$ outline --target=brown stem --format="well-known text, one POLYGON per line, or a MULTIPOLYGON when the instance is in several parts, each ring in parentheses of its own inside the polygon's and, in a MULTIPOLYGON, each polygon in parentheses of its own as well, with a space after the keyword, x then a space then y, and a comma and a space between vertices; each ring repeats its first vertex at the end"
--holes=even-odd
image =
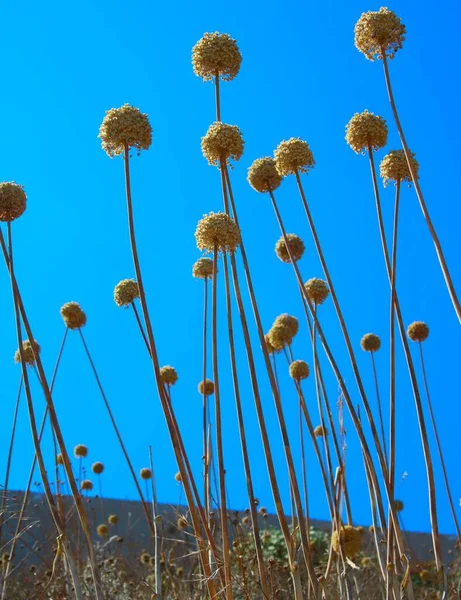
POLYGON ((441 244, 431 219, 419 184, 418 175, 413 168, 411 151, 409 150, 396 107, 390 79, 386 54, 384 50, 382 51, 384 72, 387 90, 394 118, 399 135, 406 157, 408 166, 419 202, 431 236, 435 247, 439 262, 451 300, 459 320, 461 324, 461 305, 456 293, 447 264, 446 263, 441 244))
POLYGON ((131 304, 135 317, 139 329, 147 350, 150 355, 150 349, 148 340, 146 336, 142 322, 140 318, 139 312, 134 301, 132 301, 131 304))
POLYGON ((207 362, 207 323, 208 301, 208 277, 204 277, 204 297, 203 320, 203 385, 202 396, 203 410, 202 421, 203 457, 204 481, 204 505, 205 515, 208 521, 210 508, 209 504, 208 487, 207 480, 208 482, 208 462, 207 458, 208 454, 207 441, 208 417, 208 412, 206 388, 207 362))
POLYGON ((219 122, 221 121, 220 97, 220 82, 219 71, 216 71, 215 78, 215 92, 216 114, 216 121, 219 122))
POLYGON ((382 441, 384 457, 387 464, 389 464, 388 459, 385 433, 383 413, 378 381, 377 372, 374 358, 374 354, 373 350, 370 354, 371 358, 372 368, 373 377, 375 386, 377 402, 382 441))
POLYGON ((305 511, 305 515, 306 529, 308 537, 310 544, 310 523, 309 514, 308 493, 306 463, 304 441, 303 414, 302 409, 301 402, 299 402, 299 424, 300 446, 301 456, 302 476, 304 499, 305 511))

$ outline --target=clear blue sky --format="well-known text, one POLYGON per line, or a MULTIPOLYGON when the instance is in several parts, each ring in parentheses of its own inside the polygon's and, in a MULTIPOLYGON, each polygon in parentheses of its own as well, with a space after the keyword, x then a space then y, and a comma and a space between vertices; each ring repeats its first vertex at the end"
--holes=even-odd
MULTIPOLYGON (((360 350, 359 339, 371 330, 384 339, 378 362, 384 400, 387 396, 388 330, 388 288, 380 246, 367 159, 351 152, 344 140, 344 127, 353 113, 367 108, 389 120, 389 150, 399 146, 385 91, 381 64, 368 62, 353 46, 353 27, 361 12, 380 8, 364 1, 280 4, 271 0, 227 4, 178 2, 83 2, 2 3, 0 49, 2 60, 0 179, 24 184, 28 197, 28 212, 14 224, 17 276, 46 367, 50 375, 64 329, 58 310, 65 301, 77 300, 88 314, 86 336, 136 468, 148 465, 148 444, 153 445, 160 500, 175 503, 179 495, 175 467, 148 360, 131 314, 112 303, 113 286, 121 279, 134 276, 127 232, 122 161, 106 157, 96 136, 105 110, 128 102, 148 113, 155 134, 151 149, 132 161, 133 193, 142 264, 162 364, 174 364, 181 377, 172 395, 192 463, 201 471, 201 399, 196 389, 201 373, 202 284, 191 277, 191 266, 198 256, 193 232, 202 213, 222 209, 218 172, 201 155, 200 138, 214 119, 214 89, 194 76, 190 59, 192 45, 207 31, 228 32, 237 39, 244 58, 239 78, 222 86, 223 120, 240 126, 246 139, 245 152, 232 174, 241 221, 265 328, 283 311, 299 316, 302 329, 294 345, 295 356, 313 362, 292 270, 278 261, 272 249, 279 234, 267 197, 256 194, 246 183, 246 169, 255 158, 271 153, 280 140, 297 135, 310 142, 318 165, 304 183, 370 396, 374 400, 368 357, 360 350)), ((391 5, 408 27, 406 44, 391 66, 397 101, 410 145, 421 164, 421 183, 459 293, 461 286, 459 123, 461 51, 457 39, 460 11, 458 2, 435 3, 429 12, 414 0, 391 5)), ((425 346, 430 384, 456 502, 461 495, 458 440, 461 406, 458 378, 461 330, 454 315, 414 191, 402 189, 398 284, 405 321, 426 320, 432 332, 425 346)), ((135 497, 135 492, 76 333, 69 338, 54 396, 69 448, 80 442, 90 446, 89 463, 101 459, 106 465, 104 492, 109 496, 135 497)), ((398 496, 405 500, 404 524, 408 529, 429 529, 425 475, 412 395, 399 344, 398 393, 398 476, 407 471, 407 479, 398 485, 398 496)), ((8 276, 4 267, 0 277, 1 371, 0 470, 3 474, 13 407, 21 369, 12 363, 16 344, 8 276)), ((223 295, 220 303, 221 375, 226 461, 231 506, 244 509, 246 499, 226 345, 223 295)), ((306 254, 300 264, 303 277, 322 276, 293 180, 284 181, 277 194, 287 229, 306 240, 306 254)), ((239 334, 241 378, 257 495, 266 506, 273 508, 239 334)), ((359 445, 347 418, 349 479, 355 521, 369 523, 359 445)), ((11 486, 20 489, 25 483, 33 453, 24 403, 21 408, 11 486)), ((322 319, 355 399, 359 401, 331 302, 322 308, 322 319)), ((264 400, 282 485, 286 482, 285 464, 265 372, 260 368, 264 400)), ((295 457, 299 459, 296 399, 287 377, 283 377, 282 391, 295 457)), ((309 449, 311 516, 328 516, 316 464, 309 449)), ((439 488, 441 530, 453 531, 444 491, 439 488)), ((391 224, 393 188, 382 192, 386 221, 391 224)), ((315 416, 313 380, 305 388, 315 416)), ((41 413, 45 402, 36 388, 36 409, 41 413)), ((49 460, 53 452, 48 434, 44 447, 49 460)), ((329 390, 333 403, 337 387, 330 377, 329 390)))

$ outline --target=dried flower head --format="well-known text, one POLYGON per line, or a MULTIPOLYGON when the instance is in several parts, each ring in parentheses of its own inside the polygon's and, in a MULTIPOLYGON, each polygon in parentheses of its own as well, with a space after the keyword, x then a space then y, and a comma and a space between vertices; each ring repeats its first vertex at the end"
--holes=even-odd
POLYGON ((367 352, 374 352, 379 350, 381 345, 380 338, 376 335, 372 333, 368 333, 363 336, 360 343, 363 350, 367 352))
POLYGON ((328 430, 327 428, 322 426, 323 425, 318 425, 314 430, 314 435, 317 437, 324 437, 328 435, 328 430))
POLYGON ((342 546, 345 556, 352 559, 360 550, 361 540, 361 534, 355 527, 347 525, 341 527, 340 533, 339 537, 336 529, 333 533, 331 540, 332 546, 335 552, 338 554, 340 553, 340 546, 342 546))
POLYGON ((148 468, 142 468, 140 471, 140 475, 141 479, 146 480, 147 480, 151 479, 152 475, 152 473, 150 469, 148 468))
POLYGON ((307 297, 311 303, 315 305, 319 305, 323 303, 326 299, 330 293, 327 284, 324 280, 317 278, 310 278, 304 285, 306 292, 307 297))
MULTIPOLYGON (((40 346, 37 341, 34 340, 32 343, 28 340, 24 340, 22 343, 22 350, 25 364, 32 367, 35 363, 35 357, 41 351, 40 346)), ((21 354, 19 349, 17 349, 14 356, 14 363, 21 363, 21 354)))
POLYGON ((160 369, 160 374, 161 380, 164 385, 171 386, 175 384, 178 379, 177 371, 172 367, 167 365, 160 369))
POLYGON ((82 491, 91 491, 93 488, 93 484, 91 480, 86 479, 82 481, 80 486, 82 491))
POLYGON ((278 316, 277 316, 274 322, 274 325, 282 325, 286 327, 289 331, 292 338, 297 334, 299 327, 299 323, 297 318, 290 315, 286 313, 284 313, 278 316))
MULTIPOLYGON (((380 174, 383 180, 384 186, 387 186, 389 182, 401 182, 406 181, 410 183, 410 185, 413 180, 408 165, 404 150, 393 150, 386 155, 382 160, 380 164, 380 174)), ((418 178, 419 164, 415 158, 415 154, 411 152, 411 163, 413 172, 418 178)))
POLYGON ((182 531, 183 530, 184 530, 188 527, 188 523, 187 519, 183 516, 179 516, 177 520, 177 528, 182 531))
POLYGON ((201 146, 203 155, 207 160, 209 165, 220 166, 223 161, 227 164, 230 164, 230 159, 237 161, 241 158, 244 148, 244 142, 242 134, 238 126, 229 125, 219 122, 214 122, 209 128, 205 136, 201 138, 201 146))
POLYGON ((405 39, 406 30, 399 17, 392 11, 385 7, 381 7, 379 11, 371 11, 363 13, 355 25, 355 45, 358 50, 364 54, 367 59, 374 61, 375 57, 382 59, 383 55, 393 59, 395 53, 401 48, 405 39))
POLYGON ((270 330, 269 333, 265 335, 265 344, 268 354, 272 354, 277 352, 277 350, 272 344, 270 340, 270 330))
POLYGON ((286 314, 283 314, 277 317, 269 332, 266 336, 271 347, 278 351, 282 350, 286 345, 290 345, 298 330, 298 321, 296 318, 286 314))
POLYGON ((182 477, 180 472, 178 471, 175 475, 174 477, 176 481, 182 483, 182 477))
POLYGON ((77 458, 83 458, 87 456, 88 454, 88 447, 82 444, 79 444, 74 447, 74 456, 77 458))
POLYGON ((62 465, 64 464, 62 454, 58 453, 56 456, 56 464, 58 465, 62 465))
POLYGON ((419 321, 415 321, 407 327, 407 334, 410 339, 414 342, 422 342, 426 340, 429 334, 429 329, 427 325, 423 322, 419 321))
POLYGON ((385 120, 379 116, 375 115, 367 110, 365 110, 361 113, 355 113, 346 126, 346 141, 351 148, 357 153, 367 151, 369 147, 375 150, 382 148, 387 144, 388 130, 385 120))
POLYGON ((305 248, 304 244, 301 238, 294 234, 287 234, 288 245, 288 249, 283 236, 278 240, 275 247, 275 251, 278 257, 282 262, 289 263, 291 262, 290 257, 288 250, 289 249, 294 261, 297 261, 302 258, 305 248))
POLYGON ((69 302, 61 306, 60 313, 66 325, 70 329, 78 329, 82 327, 86 324, 86 315, 77 302, 69 302))
POLYGON ((118 515, 114 514, 110 514, 112 515, 109 515, 108 520, 109 524, 114 525, 116 525, 119 521, 119 519, 118 515))
POLYGON ((274 152, 274 157, 277 170, 282 177, 298 172, 307 173, 314 167, 315 163, 313 154, 308 144, 299 138, 292 138, 285 140, 279 144, 274 152))
POLYGON ((264 157, 254 161, 248 170, 247 179, 252 188, 261 193, 267 192, 271 192, 278 188, 282 180, 282 177, 277 170, 275 161, 270 157, 264 157))
POLYGON ((99 130, 99 137, 102 142, 102 149, 111 157, 123 154, 125 147, 129 148, 135 148, 139 151, 148 149, 152 142, 152 129, 147 114, 140 113, 139 109, 132 107, 128 103, 119 108, 114 108, 107 111, 99 130))
POLYGON ((296 360, 290 364, 289 371, 290 377, 296 381, 301 381, 299 380, 306 379, 309 375, 309 368, 308 364, 304 361, 300 360, 296 360))
POLYGON ((394 508, 396 512, 400 512, 404 510, 404 505, 403 501, 396 499, 394 501, 394 508))
POLYGON ((240 244, 240 232, 239 228, 233 219, 226 214, 221 212, 216 213, 211 212, 205 216, 198 222, 195 234, 197 246, 200 250, 208 252, 214 252, 215 248, 220 252, 234 252, 240 244))
POLYGON ((212 380, 207 379, 204 381, 200 381, 198 385, 198 390, 201 395, 205 395, 208 396, 213 394, 214 392, 214 384, 212 380))
POLYGON ((22 215, 26 208, 27 197, 22 186, 13 182, 0 182, 0 221, 5 222, 10 222, 16 219, 22 215))
POLYGON ((360 534, 360 535, 364 535, 366 531, 365 527, 361 526, 357 526, 356 529, 360 534))
POLYGON ((124 279, 117 284, 114 289, 114 300, 117 306, 121 307, 123 306, 125 307, 130 305, 135 299, 139 297, 139 288, 137 282, 133 279, 124 279))
POLYGON ((192 271, 193 277, 198 278, 202 278, 204 279, 213 276, 213 260, 207 257, 200 258, 194 263, 192 271))
POLYGON ((104 464, 101 462, 94 462, 91 468, 94 474, 101 474, 104 470, 104 464))
POLYGON ((108 526, 104 523, 97 526, 97 535, 102 538, 107 536, 108 534, 108 526))
POLYGON ((192 52, 192 61, 194 73, 205 81, 213 80, 217 75, 225 81, 230 81, 236 77, 240 68, 242 57, 238 47, 236 41, 227 34, 220 34, 218 31, 213 33, 205 33, 203 37, 194 45, 192 52))

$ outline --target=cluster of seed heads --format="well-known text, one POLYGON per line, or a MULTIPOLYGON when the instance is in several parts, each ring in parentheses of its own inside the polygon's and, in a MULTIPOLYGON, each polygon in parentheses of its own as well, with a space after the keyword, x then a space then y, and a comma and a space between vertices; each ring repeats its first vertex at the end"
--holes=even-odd
POLYGON ((303 173, 307 173, 314 167, 315 163, 314 157, 312 151, 307 143, 299 138, 290 138, 289 140, 285 140, 280 143, 274 152, 274 157, 277 170, 282 177, 299 172, 303 173))
POLYGON ((81 309, 80 305, 76 302, 70 302, 65 304, 61 307, 60 312, 66 326, 70 329, 79 329, 85 325, 87 320, 85 312, 81 309))
POLYGON ((22 186, 13 182, 0 182, 0 221, 5 222, 10 222, 16 219, 22 215, 26 208, 26 204, 27 200, 26 195, 22 186))
POLYGON ((127 104, 121 107, 108 110, 101 124, 98 136, 101 140, 103 150, 111 157, 123 154, 126 149, 136 148, 139 151, 148 149, 152 142, 152 129, 147 114, 140 113, 140 110, 127 104))
POLYGON ((392 59, 397 51, 402 48, 405 37, 406 30, 399 17, 392 11, 385 7, 381 7, 379 11, 371 11, 363 13, 355 25, 355 45, 358 50, 364 54, 366 58, 372 61, 376 58, 382 59, 384 55, 392 59))
POLYGON ((244 148, 244 142, 242 134, 238 126, 229 125, 219 122, 214 122, 209 128, 205 136, 201 138, 201 143, 202 153, 210 165, 219 166, 223 163, 230 164, 230 160, 238 161, 242 156, 244 148))
POLYGON ((407 330, 407 334, 411 341, 416 342, 422 342, 426 340, 429 334, 429 329, 425 322, 419 321, 415 321, 408 326, 407 330))
POLYGON ((254 161, 248 170, 247 179, 252 188, 261 193, 272 192, 279 187, 282 180, 282 177, 276 167, 274 159, 270 157, 263 157, 254 161))
POLYGON ((171 386, 176 383, 178 379, 178 375, 176 371, 172 366, 167 365, 160 368, 160 376, 161 380, 164 385, 171 386))
POLYGON ((317 278, 311 278, 306 282, 304 286, 308 300, 313 304, 317 306, 323 303, 326 299, 330 293, 327 284, 324 280, 317 278))
MULTIPOLYGON (((404 150, 393 150, 386 155, 382 160, 380 164, 380 174, 383 180, 384 187, 387 186, 389 182, 402 182, 406 181, 410 183, 413 181, 404 150)), ((415 158, 415 154, 411 153, 410 160, 413 172, 418 178, 419 164, 415 158)))
POLYGON ((310 372, 308 364, 302 360, 296 360, 291 363, 289 367, 289 373, 291 378, 296 381, 300 381, 307 378, 310 372))
POLYGON ((346 134, 345 139, 349 146, 357 153, 368 151, 370 147, 375 150, 382 148, 387 144, 388 130, 385 120, 382 117, 375 115, 367 110, 365 110, 361 113, 355 113, 346 126, 346 134))
POLYGON ((360 551, 361 541, 361 532, 355 527, 349 525, 341 526, 340 534, 338 536, 338 531, 336 530, 332 533, 331 542, 334 551, 339 555, 342 550, 347 558, 353 558, 360 551))
POLYGON ((363 350, 367 352, 374 352, 379 350, 381 346, 381 342, 379 337, 372 333, 368 333, 363 336, 360 343, 363 350))
MULTIPOLYGON (((22 343, 22 348, 23 358, 26 365, 31 366, 35 365, 35 356, 40 353, 40 346, 37 341, 34 340, 32 343, 28 340, 24 340, 22 343)), ((14 363, 21 363, 21 353, 19 349, 17 349, 14 356, 14 363)))
POLYGON ((240 243, 240 232, 239 228, 233 219, 226 214, 221 212, 216 213, 211 212, 199 221, 195 232, 195 236, 198 249, 210 253, 216 250, 219 252, 235 252, 240 243))
POLYGON ((121 307, 125 307, 130 305, 135 299, 139 298, 139 287, 137 283, 134 279, 124 279, 117 284, 114 289, 114 300, 117 306, 121 307))
POLYGON ((286 236, 288 243, 288 248, 283 236, 278 240, 275 247, 275 251, 278 257, 282 262, 289 263, 291 262, 290 257, 290 253, 292 258, 295 262, 301 259, 303 255, 305 248, 304 244, 301 238, 294 234, 287 234, 286 236))
POLYGON ((230 81, 236 77, 240 68, 242 57, 237 45, 236 41, 227 34, 216 33, 205 33, 201 39, 194 46, 192 52, 192 62, 194 73, 205 81, 212 80, 217 76, 226 81, 230 81))

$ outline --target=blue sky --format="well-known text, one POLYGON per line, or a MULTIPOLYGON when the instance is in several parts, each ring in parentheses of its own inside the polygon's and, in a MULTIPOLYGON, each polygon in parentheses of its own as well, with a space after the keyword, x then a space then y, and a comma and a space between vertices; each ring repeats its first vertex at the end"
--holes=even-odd
MULTIPOLYGON (((162 364, 174 364, 181 378, 172 393, 191 461, 200 473, 201 399, 195 388, 201 376, 202 284, 191 277, 191 265, 199 257, 193 233, 202 214, 222 209, 218 170, 208 166, 200 151, 200 138, 214 119, 214 89, 194 76, 190 59, 192 45, 207 31, 227 32, 237 39, 244 59, 238 78, 222 86, 222 119, 240 126, 245 138, 245 153, 231 174, 260 309, 266 329, 280 312, 298 315, 302 329, 294 345, 295 356, 313 362, 292 269, 278 261, 272 248, 280 235, 267 197, 256 194, 246 182, 246 170, 255 158, 270 154, 281 140, 296 135, 308 141, 316 157, 316 169, 303 181, 373 406, 374 398, 369 359, 360 349, 359 340, 369 330, 382 336, 383 346, 377 358, 383 398, 387 399, 389 293, 380 246, 367 159, 354 154, 344 142, 344 128, 353 113, 367 108, 389 120, 389 150, 400 147, 386 96, 381 64, 368 62, 353 46, 353 27, 361 12, 380 7, 359 1, 279 4, 273 1, 235 2, 230 5, 180 2, 169 3, 123 2, 36 3, 28 2, 3 4, 0 15, 5 25, 1 38, 3 92, 0 98, 2 179, 23 184, 28 195, 28 211, 14 225, 17 277, 46 367, 50 375, 64 329, 58 310, 65 301, 78 300, 89 316, 85 334, 136 468, 148 465, 148 444, 153 446, 160 501, 176 503, 180 492, 174 477, 176 469, 147 357, 130 312, 116 308, 112 298, 114 284, 133 275, 126 220, 122 160, 108 158, 100 148, 98 128, 106 110, 128 102, 148 113, 155 134, 151 149, 131 161, 135 215, 146 287, 162 364)), ((423 11, 420 3, 399 1, 391 5, 407 25, 407 41, 391 67, 396 97, 409 144, 420 162, 421 184, 459 293, 461 282, 458 191, 461 183, 458 155, 461 51, 456 41, 460 7, 450 0, 423 11)), ((460 331, 414 191, 402 189, 398 286, 405 321, 426 320, 432 331, 425 348, 429 380, 456 503, 461 495, 457 439, 461 410, 457 371, 461 360, 460 331)), ((55 390, 55 403, 69 447, 82 442, 90 447, 89 461, 102 460, 106 465, 103 483, 106 496, 135 497, 135 492, 76 333, 70 335, 55 390)), ((398 344, 397 495, 405 501, 404 525, 412 529, 429 530, 425 474, 411 391, 401 350, 398 344)), ((220 287, 220 373, 225 430, 225 456, 231 506, 244 509, 246 500, 227 350, 224 295, 220 287)), ((4 468, 19 372, 12 360, 16 344, 8 276, 4 268, 0 278, 2 417, 0 424, 0 473, 4 468)), ((322 275, 293 179, 285 181, 276 193, 287 229, 305 239, 306 252, 300 266, 304 279, 322 275)), ((245 363, 243 342, 238 332, 239 365, 256 492, 262 503, 273 508, 245 363)), ((348 417, 348 474, 355 521, 370 522, 360 450, 348 417)), ((24 403, 21 408, 11 487, 24 487, 33 454, 24 403)), ((322 308, 322 321, 355 400, 360 403, 331 301, 322 308)), ((260 359, 258 363, 264 402, 282 488, 287 490, 285 463, 266 377, 260 359)), ((282 376, 282 396, 295 457, 299 464, 297 401, 288 377, 282 376)), ((327 510, 313 453, 308 449, 311 516, 325 519, 327 510)), ((453 531, 444 491, 440 486, 439 514, 442 532, 453 531)), ((392 219, 393 188, 381 193, 389 233, 392 219)), ((306 393, 315 416, 314 381, 307 382, 306 393)), ((39 388, 33 394, 39 414, 45 404, 39 388)), ((53 456, 49 433, 43 445, 49 461, 53 456)), ((335 403, 336 382, 329 376, 330 399, 335 403)), ((438 481, 442 484, 438 461, 434 456, 438 481)))

